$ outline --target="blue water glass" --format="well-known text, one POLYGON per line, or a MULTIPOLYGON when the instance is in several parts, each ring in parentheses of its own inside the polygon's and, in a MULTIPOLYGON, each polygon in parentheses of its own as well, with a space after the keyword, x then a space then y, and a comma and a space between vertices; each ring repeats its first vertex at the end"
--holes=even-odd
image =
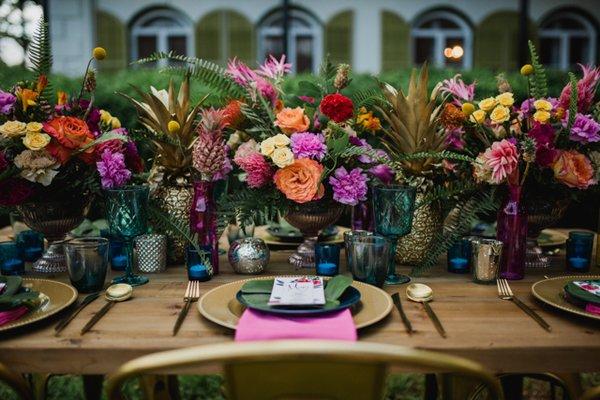
POLYGON ((4 242, 0 243, 0 273, 3 275, 20 275, 24 273, 25 264, 18 247, 15 242, 9 241, 11 242, 4 242))
POLYGON ((594 242, 594 233, 579 231, 573 231, 569 233, 566 245, 566 264, 567 270, 575 272, 588 272, 591 266, 593 242, 594 242))
POLYGON ((21 232, 17 235, 15 240, 21 254, 23 260, 27 262, 34 262, 42 256, 44 249, 44 239, 42 234, 38 232, 31 230, 27 230, 21 232))
POLYGON ((447 266, 448 272, 461 274, 470 272, 470 263, 472 250, 471 249, 471 242, 467 238, 463 238, 450 247, 447 252, 447 266))
POLYGON ((350 250, 351 241, 358 237, 372 236, 373 234, 372 232, 364 230, 353 230, 351 231, 346 231, 343 236, 344 240, 344 245, 345 249, 346 259, 347 270, 349 271, 352 260, 351 261, 352 254, 350 250))
POLYGON ((110 234, 109 230, 103 229, 101 232, 101 236, 109 240, 109 258, 111 270, 116 271, 125 271, 128 261, 128 257, 126 247, 126 242, 122 239, 117 236, 110 234))
POLYGON ((109 252, 109 240, 101 237, 86 237, 82 238, 78 238, 67 241, 64 245, 66 261, 69 276, 71 283, 79 292, 86 293, 96 292, 102 290, 104 286, 108 268, 109 252))
POLYGON ((315 256, 316 274, 323 276, 334 276, 339 273, 340 255, 340 248, 337 244, 317 243, 315 245, 315 256))
POLYGON ((210 264, 212 249, 210 245, 200 246, 200 254, 193 245, 188 247, 186 253, 186 266, 189 280, 206 281, 210 280, 213 275, 213 270, 210 264))
POLYGON ((393 245, 388 238, 378 235, 364 235, 353 237, 348 246, 348 267, 354 279, 358 281, 367 283, 381 288, 384 285, 388 271, 389 260, 392 255, 390 249, 393 245))

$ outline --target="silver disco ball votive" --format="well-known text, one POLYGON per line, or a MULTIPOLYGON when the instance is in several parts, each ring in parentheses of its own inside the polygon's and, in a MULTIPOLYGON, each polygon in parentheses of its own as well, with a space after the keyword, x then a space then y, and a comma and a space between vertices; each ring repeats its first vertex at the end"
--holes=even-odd
POLYGON ((270 258, 270 250, 262 239, 254 238, 245 238, 234 241, 231 245, 228 254, 228 259, 235 272, 239 274, 260 274, 265 270, 270 258))

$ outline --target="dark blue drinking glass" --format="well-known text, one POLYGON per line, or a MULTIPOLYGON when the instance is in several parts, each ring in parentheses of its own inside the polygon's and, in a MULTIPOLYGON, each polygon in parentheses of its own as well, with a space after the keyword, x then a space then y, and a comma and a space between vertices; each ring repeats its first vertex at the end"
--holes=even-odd
POLYGON ((113 235, 111 235, 109 229, 102 229, 101 232, 101 236, 109 240, 109 258, 111 270, 116 271, 125 271, 127 263, 127 257, 126 244, 123 239, 113 235))
POLYGON ((567 270, 575 272, 588 272, 591 266, 593 242, 594 242, 594 233, 579 231, 573 231, 569 233, 566 245, 567 254, 566 255, 566 264, 567 270))
POLYGON ((44 239, 42 234, 38 232, 31 230, 26 230, 17 234, 15 241, 24 261, 30 262, 34 262, 42 256, 44 249, 44 239))
POLYGON ((79 292, 86 293, 96 292, 103 289, 108 269, 109 253, 109 240, 101 237, 86 237, 82 238, 78 238, 67 241, 64 245, 66 262, 71 283, 79 292))
POLYGON ((467 273, 470 271, 471 251, 471 241, 466 238, 463 238, 450 247, 447 252, 447 266, 448 272, 455 273, 467 273))
POLYGON ((206 281, 210 280, 213 275, 213 270, 210 264, 212 248, 209 244, 205 246, 200 246, 198 249, 193 246, 188 246, 186 253, 186 267, 189 280, 206 281))
POLYGON ((334 276, 339 273, 340 255, 340 246, 335 244, 319 243, 315 243, 315 256, 316 274, 324 276, 334 276))
POLYGON ((142 285, 148 282, 148 278, 143 276, 133 274, 133 239, 137 236, 147 233, 149 188, 147 186, 135 185, 106 190, 106 207, 107 219, 110 229, 110 234, 123 238, 127 257, 127 262, 124 275, 113 279, 112 283, 126 283, 133 286, 142 285))
POLYGON ((9 241, 11 242, 4 242, 0 243, 0 271, 2 275, 20 275, 24 273, 25 264, 21 256, 21 254, 15 242, 9 241))
POLYGON ((373 210, 375 222, 375 230, 377 234, 384 236, 390 240, 390 249, 391 255, 388 268, 388 274, 385 283, 389 285, 406 283, 410 281, 409 277, 405 275, 398 275, 395 271, 395 254, 398 239, 410 233, 412 228, 416 191, 414 187, 399 185, 390 185, 386 186, 381 185, 373 187, 373 210))

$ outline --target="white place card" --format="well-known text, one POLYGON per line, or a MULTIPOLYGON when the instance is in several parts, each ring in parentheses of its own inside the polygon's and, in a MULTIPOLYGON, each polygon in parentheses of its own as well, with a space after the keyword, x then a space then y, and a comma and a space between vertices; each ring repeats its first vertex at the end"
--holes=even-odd
POLYGON ((273 287, 268 305, 279 306, 320 306, 325 305, 324 286, 322 277, 314 276, 302 276, 298 277, 275 277, 273 287))

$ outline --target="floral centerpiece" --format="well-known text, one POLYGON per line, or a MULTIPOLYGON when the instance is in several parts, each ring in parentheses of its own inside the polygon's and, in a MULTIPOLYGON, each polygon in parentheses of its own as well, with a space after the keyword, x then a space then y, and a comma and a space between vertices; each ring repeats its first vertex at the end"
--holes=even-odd
POLYGON ((95 48, 85 73, 81 89, 77 95, 70 95, 58 90, 54 104, 48 74, 51 63, 47 29, 42 23, 30 56, 35 79, 18 82, 10 89, 0 91, 0 206, 18 208, 29 226, 42 232, 50 242, 49 250, 34 265, 34 269, 43 272, 57 272, 65 269, 63 250, 53 242, 64 239, 65 234, 81 222, 94 194, 102 188, 111 188, 124 185, 131 179, 133 174, 141 172, 143 168, 136 146, 118 120, 107 111, 98 109, 93 103, 93 95, 96 85, 95 73, 90 67, 92 59, 101 60, 107 56, 104 48, 95 48))
POLYGON ((525 241, 527 234, 527 201, 531 204, 540 203, 541 199, 565 199, 579 196, 585 191, 597 186, 600 170, 600 106, 594 104, 595 93, 600 76, 600 68, 581 66, 583 77, 579 80, 571 73, 569 82, 558 97, 552 97, 547 93, 545 72, 531 43, 532 64, 523 66, 521 72, 529 84, 529 97, 520 103, 515 99, 509 83, 500 78, 498 95, 476 101, 472 90, 467 93, 462 89, 467 87, 460 79, 444 82, 444 89, 453 96, 452 113, 460 116, 448 131, 455 138, 451 146, 454 151, 473 156, 472 167, 465 167, 465 177, 472 177, 480 190, 492 190, 496 187, 501 187, 505 198, 498 212, 497 237, 504 242, 505 260, 500 275, 509 279, 521 279, 524 273, 525 241))

